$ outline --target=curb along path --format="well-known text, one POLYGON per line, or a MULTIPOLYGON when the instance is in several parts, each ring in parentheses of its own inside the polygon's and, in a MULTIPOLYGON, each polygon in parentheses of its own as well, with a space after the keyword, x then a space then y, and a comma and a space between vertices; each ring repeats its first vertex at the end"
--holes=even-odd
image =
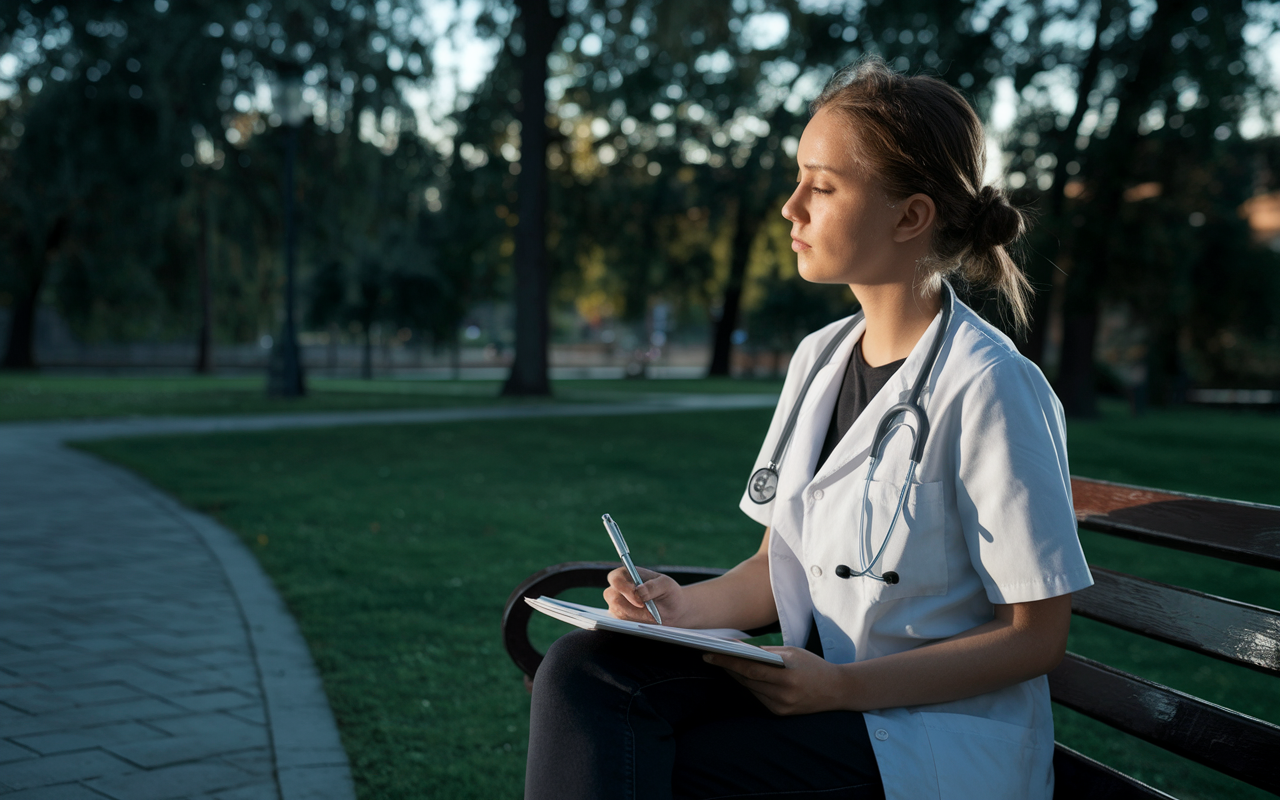
POLYGON ((641 402, 521 405, 469 408, 0 424, 0 797, 4 800, 166 800, 191 797, 231 800, 350 800, 354 793, 346 757, 319 678, 304 640, 269 579, 237 536, 209 518, 185 508, 134 475, 65 446, 64 442, 129 436, 385 424, 441 423, 467 420, 570 417, 766 408, 776 404, 776 395, 652 395, 641 402))

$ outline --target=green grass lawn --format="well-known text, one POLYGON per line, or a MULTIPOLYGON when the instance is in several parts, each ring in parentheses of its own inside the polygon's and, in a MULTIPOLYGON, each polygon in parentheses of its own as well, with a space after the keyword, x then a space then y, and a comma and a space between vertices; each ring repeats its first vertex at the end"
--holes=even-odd
POLYGON ((294 399, 271 398, 266 395, 264 377, 97 377, 0 374, 0 422, 26 420, 79 419, 142 416, 188 416, 451 406, 496 402, 499 387, 496 382, 423 382, 311 379, 306 397, 294 399))
MULTIPOLYGON (((493 381, 400 380, 383 378, 372 380, 314 378, 308 381, 308 395, 297 399, 267 398, 264 377, 95 377, 0 373, 0 421, 75 419, 138 416, 185 416, 405 408, 426 408, 506 402, 532 402, 500 398, 501 382, 493 381)), ((554 399, 569 402, 606 402, 632 400, 647 394, 694 393, 780 393, 781 381, 721 379, 690 380, 591 381, 587 380, 556 381, 553 386, 554 399)))
MULTIPOLYGON (((194 508, 211 513, 244 538, 273 578, 303 630, 325 681, 362 798, 519 798, 528 736, 528 696, 499 639, 499 619, 507 595, 522 578, 552 562, 612 556, 598 518, 606 510, 619 519, 640 563, 731 565, 756 549, 762 531, 735 508, 770 412, 742 411, 132 439, 93 443, 85 448, 134 469, 194 508)), ((1154 413, 1136 420, 1113 407, 1103 419, 1070 426, 1073 473, 1120 481, 1280 504, 1280 466, 1267 454, 1280 452, 1280 417, 1198 410, 1154 413)), ((1273 679, 1077 619, 1070 649, 1273 722, 1280 722, 1280 695, 1273 679)), ((1275 574, 1086 533, 1082 535, 1090 562, 1272 606, 1280 585, 1275 574)), ((1185 798, 1265 795, 1059 709, 1059 739, 1185 798)), ((550 620, 536 631, 543 642, 556 631, 550 620)))

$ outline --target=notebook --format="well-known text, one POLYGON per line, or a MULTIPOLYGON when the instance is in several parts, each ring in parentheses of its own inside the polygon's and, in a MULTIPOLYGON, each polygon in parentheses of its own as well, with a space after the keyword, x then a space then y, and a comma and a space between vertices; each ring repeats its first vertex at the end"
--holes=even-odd
POLYGON ((746 632, 732 629, 688 629, 622 620, 612 617, 606 609, 596 608, 544 596, 537 598, 525 598, 526 603, 538 611, 563 622, 588 630, 607 630, 680 645, 706 651, 732 655, 784 667, 784 660, 777 654, 738 640, 750 637, 746 632))

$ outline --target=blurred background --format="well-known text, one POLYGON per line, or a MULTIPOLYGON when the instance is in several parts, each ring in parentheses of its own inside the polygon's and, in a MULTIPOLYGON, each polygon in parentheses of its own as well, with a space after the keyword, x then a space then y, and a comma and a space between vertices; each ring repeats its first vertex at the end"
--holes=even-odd
MULTIPOLYGON (((0 3, 0 421, 242 414, 239 434, 233 420, 108 420, 99 429, 131 437, 75 445, 131 470, 230 529, 251 549, 297 621, 323 682, 360 797, 518 797, 528 744, 528 693, 498 639, 504 597, 526 576, 556 561, 613 557, 598 522, 604 510, 620 519, 640 563, 731 566, 758 548, 760 529, 734 511, 796 343, 856 307, 847 287, 809 285, 798 277, 781 206, 796 184, 795 152, 812 100, 835 69, 872 52, 907 74, 935 74, 964 91, 987 124, 988 174, 1037 220, 1018 257, 1037 288, 1033 326, 1015 341, 1051 378, 1067 410, 1073 475, 1280 506, 1280 3, 1236 0, 716 0, 5 0, 0 3), (244 412, 408 409, 431 423, 287 430, 244 412), (683 412, 633 416, 663 405, 683 412)), ((10 490, 0 531, 10 599, 0 621, 26 625, 31 653, 71 632, 48 608, 75 608, 88 664, 112 660, 97 637, 117 623, 88 590, 129 582, 147 609, 176 614, 192 601, 153 588, 176 569, 145 560, 171 518, 104 520, 94 464, 29 433, 72 428, 0 426, 0 487, 40 485, 42 493, 10 490), (108 542, 111 559, 85 557, 88 531, 108 542)), ((1276 724, 1280 720, 1273 677, 1076 617, 1070 650, 1276 724)), ((1280 593, 1275 571, 1108 537, 1085 526, 1080 536, 1092 564, 1269 607, 1280 593)), ((1265 794, 1058 705, 1056 739, 1188 800, 1265 794)), ((16 707, 34 702, 26 682, 10 680, 0 711, 16 707)), ((960 290, 997 325, 1009 316, 994 298, 960 290)), ((103 719, 89 707, 62 715, 77 731, 103 719)), ((233 677, 213 687, 237 696, 254 682, 233 677)), ((40 670, 59 668, 66 653, 50 645, 40 670)), ((64 761, 31 757, 65 782, 64 761)), ((183 549, 185 581, 201 548, 183 549)), ((535 630, 541 648, 561 629, 535 630)))
MULTIPOLYGON (((873 52, 908 74, 936 74, 965 91, 989 126, 989 176, 1038 217, 1021 259, 1037 288, 1034 326, 1018 344, 1053 379, 1070 414, 1093 415, 1099 393, 1125 397, 1133 408, 1190 401, 1280 403, 1280 140, 1276 139, 1279 6, 1271 3, 1092 0, 1050 2, 747 0, 672 3, 655 0, 276 0, 16 0, 0 9, 0 349, 5 370, 271 375, 275 394, 300 393, 311 376, 504 379, 507 394, 542 394, 553 377, 778 376, 799 337, 854 307, 847 289, 809 286, 797 277, 781 205, 795 183, 794 155, 810 101, 836 67, 873 52)), ((967 298, 1000 322, 1000 309, 981 296, 967 298)))

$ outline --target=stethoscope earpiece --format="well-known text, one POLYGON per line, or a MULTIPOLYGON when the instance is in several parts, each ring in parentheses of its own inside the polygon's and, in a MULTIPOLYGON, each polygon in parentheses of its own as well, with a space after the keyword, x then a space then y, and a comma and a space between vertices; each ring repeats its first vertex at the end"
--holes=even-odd
MULTIPOLYGON (((835 573, 837 577, 844 579, 848 579, 854 576, 853 571, 846 565, 840 564, 835 569, 835 573)), ((891 585, 896 585, 900 580, 899 574, 894 571, 889 571, 879 578, 885 583, 891 585)), ((866 572, 858 574, 863 574, 875 578, 873 574, 866 572)))

